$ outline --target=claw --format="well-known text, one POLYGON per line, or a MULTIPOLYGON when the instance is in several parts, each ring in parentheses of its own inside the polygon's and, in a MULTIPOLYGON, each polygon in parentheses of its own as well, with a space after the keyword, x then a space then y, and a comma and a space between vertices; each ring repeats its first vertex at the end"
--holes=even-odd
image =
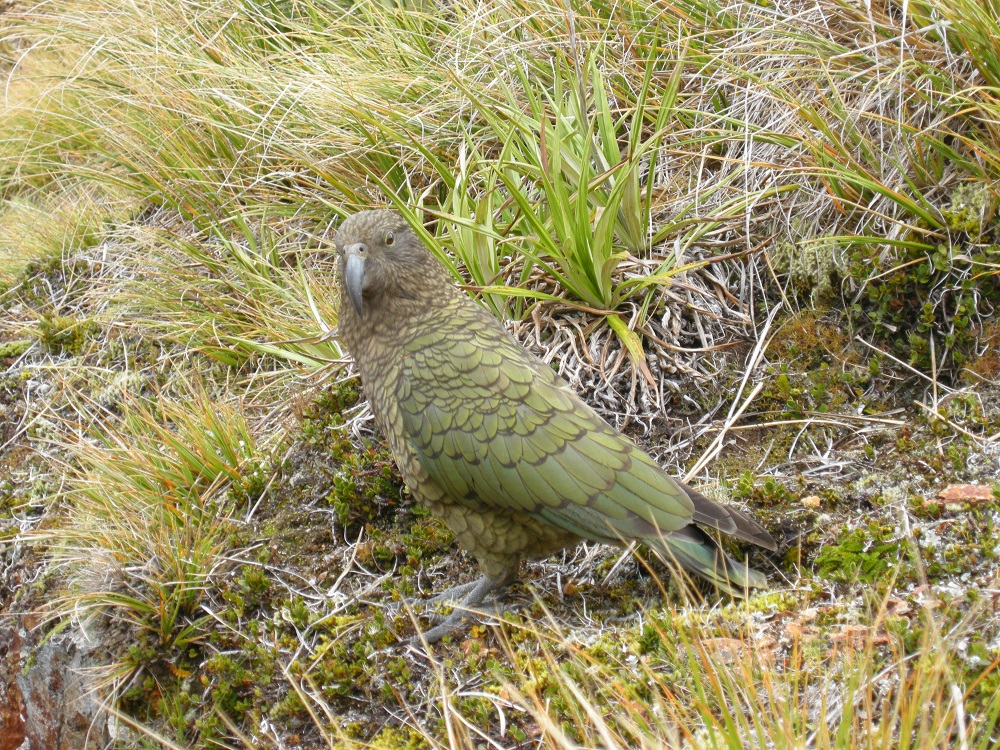
POLYGON ((484 608, 479 607, 489 593, 508 584, 516 574, 508 572, 494 578, 485 576, 473 582, 456 586, 428 600, 427 603, 440 603, 453 600, 458 595, 465 594, 464 598, 457 602, 451 614, 445 617, 429 630, 422 632, 404 642, 405 645, 414 646, 432 644, 460 628, 464 620, 471 615, 480 614, 499 616, 504 611, 496 601, 484 608))

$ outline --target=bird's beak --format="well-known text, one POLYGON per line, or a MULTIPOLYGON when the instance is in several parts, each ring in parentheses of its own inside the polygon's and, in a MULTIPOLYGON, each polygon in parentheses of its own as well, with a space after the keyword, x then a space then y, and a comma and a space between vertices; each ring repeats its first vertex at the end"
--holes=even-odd
POLYGON ((359 244, 345 247, 345 254, 344 281, 350 298, 359 316, 363 318, 363 290, 365 278, 365 257, 361 254, 364 250, 364 246, 359 244))

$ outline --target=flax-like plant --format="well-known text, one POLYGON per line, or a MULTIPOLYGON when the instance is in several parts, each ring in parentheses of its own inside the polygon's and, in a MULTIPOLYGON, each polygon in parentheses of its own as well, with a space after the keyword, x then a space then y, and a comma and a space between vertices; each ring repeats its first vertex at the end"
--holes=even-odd
POLYGON ((657 159, 659 144, 672 112, 677 77, 673 77, 657 101, 652 101, 653 62, 649 60, 635 108, 625 115, 615 115, 604 79, 593 58, 586 63, 587 79, 574 82, 573 68, 558 62, 551 74, 552 94, 545 93, 538 70, 516 63, 516 89, 508 85, 503 102, 488 101, 469 89, 468 93, 489 125, 491 137, 505 145, 494 170, 521 214, 516 232, 523 238, 522 252, 545 269, 574 297, 599 310, 613 310, 621 300, 614 273, 628 252, 643 256, 649 251, 652 191, 643 179, 657 159), (591 104, 585 92, 591 87, 595 93, 591 104), (520 109, 520 101, 528 102, 527 114, 520 109), (623 152, 619 142, 623 137, 627 145, 623 152))
MULTIPOLYGON (((464 266, 473 283, 484 288, 496 288, 502 285, 502 273, 501 262, 506 252, 513 251, 503 240, 500 223, 505 213, 510 220, 510 213, 501 210, 498 199, 503 197, 499 190, 499 182, 496 171, 487 167, 481 185, 473 182, 477 172, 483 171, 484 164, 477 152, 462 148, 459 154, 459 169, 448 199, 447 214, 441 215, 441 230, 438 236, 447 243, 464 266)), ((501 294, 486 292, 483 298, 492 311, 501 319, 505 317, 505 301, 501 294)))
MULTIPOLYGON (((616 272, 627 255, 646 257, 651 249, 652 181, 662 139, 673 114, 682 66, 678 59, 665 85, 653 90, 656 61, 652 56, 644 64, 644 75, 633 106, 620 109, 613 105, 604 76, 593 56, 576 68, 558 60, 551 71, 515 61, 513 82, 501 84, 503 98, 488 98, 459 81, 488 127, 475 133, 478 142, 503 144, 495 158, 481 160, 486 172, 474 212, 462 193, 472 188, 462 169, 463 179, 451 188, 450 227, 464 227, 461 234, 453 234, 453 246, 480 285, 491 285, 487 293, 546 298, 548 294, 500 287, 493 283, 499 273, 498 252, 503 246, 495 229, 501 218, 495 214, 485 220, 491 206, 498 204, 507 216, 504 232, 526 259, 522 280, 533 265, 541 266, 568 294, 597 311, 609 313, 607 319, 638 367, 645 370, 641 338, 614 312, 626 295, 625 290, 643 288, 636 284, 624 285, 616 272), (552 94, 544 93, 545 84, 552 81, 552 94), (494 197, 502 185, 502 203, 494 197), (584 69, 586 78, 575 79, 584 69)), ((655 277, 655 283, 667 283, 671 271, 664 262, 655 277)))

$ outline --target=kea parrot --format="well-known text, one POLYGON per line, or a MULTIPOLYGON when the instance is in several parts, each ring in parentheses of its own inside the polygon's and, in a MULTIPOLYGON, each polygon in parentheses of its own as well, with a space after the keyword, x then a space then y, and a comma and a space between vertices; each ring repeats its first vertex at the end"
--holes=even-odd
POLYGON ((459 627, 462 617, 516 578, 521 559, 545 557, 583 540, 623 545, 637 540, 734 597, 767 584, 764 575, 730 558, 701 526, 774 550, 776 542, 760 524, 738 509, 712 501, 670 476, 631 440, 606 423, 549 366, 517 343, 493 316, 454 284, 448 272, 397 213, 385 210, 359 212, 344 221, 335 237, 341 292, 338 335, 355 360, 366 397, 411 494, 454 532, 457 542, 478 561, 483 577, 432 598, 457 604, 449 617, 422 635, 431 643, 459 627))

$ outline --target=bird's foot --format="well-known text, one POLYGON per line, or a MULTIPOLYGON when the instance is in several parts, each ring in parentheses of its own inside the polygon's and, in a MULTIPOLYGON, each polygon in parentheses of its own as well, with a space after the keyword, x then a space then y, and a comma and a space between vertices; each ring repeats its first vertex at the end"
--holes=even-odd
POLYGON ((435 627, 419 633, 404 643, 408 645, 432 644, 461 627, 463 620, 471 615, 482 614, 489 616, 499 616, 504 610, 496 600, 484 606, 480 606, 487 595, 492 591, 508 584, 514 576, 510 574, 503 574, 494 578, 485 576, 471 583, 453 587, 426 601, 428 603, 440 603, 454 600, 463 593, 465 597, 456 602, 453 610, 448 616, 433 616, 431 621, 436 621, 435 627))
POLYGON ((467 583, 453 586, 433 596, 425 601, 429 604, 434 604, 448 602, 460 603, 465 598, 481 583, 482 579, 478 579, 467 583))
POLYGON ((468 610, 455 608, 450 615, 444 617, 433 627, 425 631, 419 632, 414 636, 404 641, 404 645, 415 646, 435 643, 444 637, 461 628, 464 620, 471 614, 468 610))
POLYGON ((480 583, 482 579, 478 579, 470 582, 453 586, 427 599, 413 598, 406 600, 406 603, 415 607, 419 605, 426 606, 440 603, 451 602, 458 604, 480 583))
MULTIPOLYGON (((402 614, 409 610, 420 612, 435 604, 450 602, 458 604, 474 589, 481 579, 451 587, 429 598, 415 597, 407 597, 386 606, 387 613, 392 617, 402 614)), ((431 619, 443 619, 443 616, 430 614, 431 619)))
POLYGON ((438 641, 445 636, 459 630, 467 619, 474 618, 483 618, 500 620, 505 613, 514 611, 515 607, 506 605, 498 601, 492 601, 472 609, 457 607, 448 615, 432 614, 425 616, 435 625, 428 630, 420 632, 416 635, 404 641, 405 645, 419 646, 425 643, 430 644, 438 641))
POLYGON ((421 615, 421 619, 425 619, 435 625, 441 625, 448 621, 458 613, 460 619, 473 617, 485 619, 501 619, 506 612, 513 612, 521 606, 521 604, 502 602, 499 598, 472 608, 464 608, 457 603, 450 614, 443 614, 432 612, 421 615))

